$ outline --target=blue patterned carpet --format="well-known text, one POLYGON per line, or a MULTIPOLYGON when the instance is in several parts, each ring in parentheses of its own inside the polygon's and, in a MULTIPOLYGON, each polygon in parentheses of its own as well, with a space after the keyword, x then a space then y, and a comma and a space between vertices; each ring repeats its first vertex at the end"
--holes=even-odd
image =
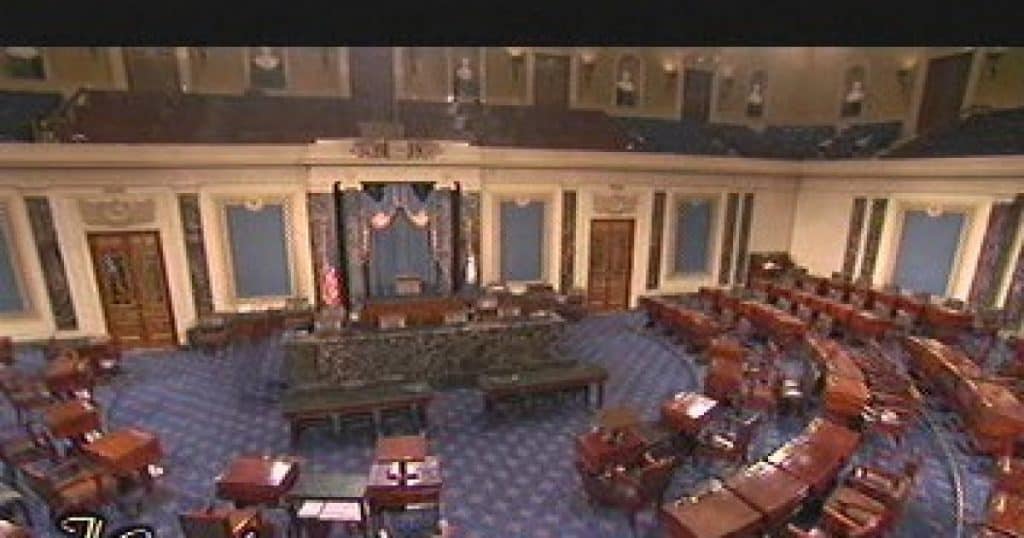
MULTIPOLYGON (((126 373, 116 382, 99 390, 98 398, 106 411, 109 430, 132 424, 159 434, 164 445, 166 474, 159 479, 157 493, 146 500, 141 516, 132 519, 111 508, 107 514, 114 525, 142 522, 153 526, 160 537, 181 536, 176 514, 213 502, 213 479, 236 455, 296 453, 306 459, 305 469, 366 472, 372 457, 373 435, 370 423, 352 423, 339 436, 326 429, 309 429, 296 449, 289 450, 286 424, 275 405, 256 390, 280 359, 280 345, 273 342, 219 359, 188 351, 134 356, 125 360, 126 373)), ((587 504, 573 467, 573 436, 589 428, 591 412, 579 402, 519 413, 485 416, 478 393, 464 389, 442 392, 429 411, 431 447, 443 458, 445 481, 442 516, 456 528, 458 538, 622 538, 630 535, 624 515, 587 504)), ((587 319, 570 327, 559 348, 563 354, 606 366, 610 373, 605 405, 627 404, 641 410, 647 419, 656 419, 660 403, 679 390, 700 390, 704 371, 682 349, 654 330, 644 328, 640 314, 631 313, 587 319)), ((934 433, 923 424, 897 455, 882 442, 869 441, 858 455, 858 460, 899 462, 911 450, 926 457, 922 481, 895 536, 951 536, 956 508, 949 464, 934 433)), ((956 433, 956 417, 950 413, 933 412, 936 429, 947 438, 966 490, 966 517, 971 520, 980 516, 988 490, 987 462, 969 455, 956 433)), ((800 419, 779 419, 761 430, 755 442, 755 456, 765 455, 804 427, 800 419)), ((672 498, 699 486, 702 481, 723 470, 684 464, 676 474, 667 496, 672 498)), ((389 522, 400 536, 429 536, 428 523, 422 518, 401 516, 389 522)), ((40 502, 32 501, 33 513, 40 535, 56 535, 40 502)), ((649 538, 662 535, 653 513, 640 516, 638 534, 649 538)), ((37 352, 21 351, 18 368, 38 368, 42 360, 37 352)), ((387 433, 403 433, 411 426, 398 419, 388 422, 387 433)), ((4 409, 3 428, 14 427, 13 414, 4 409)), ((283 524, 284 513, 271 515, 283 524)))

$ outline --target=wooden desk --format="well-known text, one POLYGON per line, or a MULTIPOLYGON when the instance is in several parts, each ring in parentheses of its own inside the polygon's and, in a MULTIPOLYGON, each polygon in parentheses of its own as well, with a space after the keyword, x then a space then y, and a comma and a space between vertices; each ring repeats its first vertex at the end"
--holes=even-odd
POLYGON ((592 401, 599 407, 603 404, 604 385, 608 378, 608 371, 599 365, 579 364, 572 366, 544 367, 529 369, 503 375, 497 374, 483 374, 478 379, 477 385, 484 394, 485 408, 489 410, 493 407, 494 402, 507 397, 580 389, 585 390, 588 403, 592 401))
POLYGON ((671 399, 664 402, 661 407, 661 418, 663 422, 678 432, 695 437, 707 426, 719 404, 717 400, 699 393, 687 392, 680 392, 671 399))
POLYGON ((44 412, 44 422, 52 435, 58 439, 69 439, 81 437, 87 433, 102 430, 102 425, 99 410, 90 402, 79 400, 72 400, 65 402, 57 403, 47 408, 44 412))
POLYGON ((639 414, 635 409, 628 407, 608 407, 598 411, 595 418, 596 425, 605 430, 612 432, 624 430, 629 428, 637 424, 641 421, 639 414))
POLYGON ((365 491, 372 514, 382 510, 401 510, 412 504, 427 504, 434 505, 439 514, 440 497, 443 484, 440 460, 435 456, 427 456, 423 462, 413 462, 408 465, 408 472, 415 477, 403 480, 393 477, 390 471, 391 465, 387 463, 372 463, 365 491))
POLYGON ((809 490, 805 483, 767 462, 762 461, 754 464, 724 480, 724 486, 764 515, 765 527, 771 529, 786 521, 789 517, 801 504, 807 496, 809 490))
POLYGON ((84 446, 84 452, 92 457, 118 475, 129 475, 144 469, 150 465, 156 465, 163 456, 162 448, 156 435, 132 428, 128 428, 110 433, 91 443, 84 446))
POLYGON ((859 338, 867 340, 872 339, 881 339, 884 335, 895 326, 892 321, 881 317, 873 312, 869 311, 858 311, 851 314, 847 325, 850 333, 859 338))
POLYGON ((597 474, 611 467, 619 465, 628 467, 634 463, 649 446, 648 441, 629 427, 619 432, 617 436, 604 431, 590 431, 576 436, 575 443, 577 458, 590 473, 597 474))
POLYGON ((366 490, 368 482, 366 475, 342 473, 303 473, 297 480, 293 487, 285 496, 293 522, 297 522, 305 530, 305 535, 326 538, 330 533, 330 526, 335 523, 355 523, 365 530, 368 526, 369 516, 366 505, 366 490), (324 513, 324 505, 335 503, 350 504, 354 507, 352 517, 340 522, 332 515, 324 513), (307 502, 320 502, 324 503, 315 514, 299 514, 307 502))
POLYGON ((807 324, 802 320, 780 309, 751 301, 744 301, 740 304, 741 314, 760 330, 768 333, 775 338, 783 345, 788 345, 803 336, 807 329, 807 324))
POLYGON ((360 314, 359 325, 369 328, 377 328, 379 317, 389 315, 400 315, 405 317, 406 323, 408 327, 431 326, 441 326, 444 322, 444 317, 446 313, 466 311, 469 305, 463 300, 455 297, 406 297, 395 299, 376 299, 366 303, 360 314))
POLYGON ((674 538, 733 538, 753 536, 764 527, 763 515, 734 493, 727 489, 719 489, 701 496, 695 501, 684 499, 667 503, 662 506, 659 515, 666 528, 667 536, 674 538))
POLYGON ((417 435, 403 436, 384 437, 377 440, 375 451, 375 461, 380 462, 400 462, 423 461, 427 455, 427 441, 425 437, 417 435))
POLYGON ((828 490, 840 471, 855 451, 860 438, 859 434, 830 421, 818 418, 813 420, 801 435, 779 448, 766 460, 806 483, 809 487, 811 495, 819 495, 828 490))
POLYGON ((371 414, 375 425, 379 432, 383 412, 391 410, 411 410, 422 426, 426 425, 426 410, 435 393, 428 385, 421 383, 402 383, 351 389, 333 388, 302 390, 287 393, 282 401, 282 413, 289 422, 292 444, 296 444, 305 428, 312 423, 329 420, 334 421, 344 416, 371 414))
POLYGON ((824 406, 826 413, 841 419, 845 423, 849 423, 859 418, 871 398, 871 392, 862 378, 849 377, 829 372, 825 374, 824 406))
POLYGON ((116 431, 103 436, 97 440, 84 445, 82 449, 86 456, 95 460, 106 468, 113 474, 121 478, 133 478, 138 475, 147 490, 152 490, 152 477, 149 468, 158 464, 163 456, 163 452, 159 440, 156 435, 137 429, 129 428, 116 431))
POLYGON ((226 470, 216 480, 216 495, 220 498, 232 501, 240 508, 250 505, 264 504, 276 505, 285 493, 289 491, 299 477, 299 464, 294 458, 267 458, 256 456, 242 456, 231 462, 226 470))
POLYGON ((990 496, 987 509, 986 525, 990 528, 1006 534, 1011 537, 1020 538, 1024 537, 1024 496, 1002 491, 996 491, 990 496))

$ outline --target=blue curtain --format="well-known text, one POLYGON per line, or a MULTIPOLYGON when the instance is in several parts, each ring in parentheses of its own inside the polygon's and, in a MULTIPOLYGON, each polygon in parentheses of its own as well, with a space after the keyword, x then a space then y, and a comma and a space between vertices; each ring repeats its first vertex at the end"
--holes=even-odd
POLYGON ((934 217, 928 216, 924 211, 908 211, 905 217, 894 279, 894 283, 902 288, 939 295, 945 295, 955 255, 957 250, 964 221, 964 215, 960 213, 947 213, 934 217))
POLYGON ((435 274, 427 228, 419 228, 413 225, 404 210, 399 210, 386 228, 372 230, 370 250, 371 254, 370 287, 372 296, 391 296, 395 294, 394 283, 395 277, 401 275, 415 275, 422 279, 425 293, 435 289, 435 274))
MULTIPOLYGON (((21 312, 25 306, 19 288, 14 266, 14 261, 11 249, 3 227, 0 225, 0 312, 21 312)), ((0 213, 0 219, 4 214, 0 213)))
POLYGON ((675 271, 679 273, 698 273, 707 272, 708 268, 712 205, 711 201, 707 200, 684 201, 680 206, 676 225, 675 250, 675 271))
POLYGON ((504 281, 536 281, 542 278, 542 258, 544 203, 536 200, 520 207, 516 202, 502 202, 500 207, 501 245, 501 273, 504 281))
POLYGON ((230 205, 226 207, 228 220, 235 280, 236 295, 241 298, 272 296, 287 296, 292 294, 287 258, 283 207, 279 205, 266 205, 255 212, 239 205, 230 205))

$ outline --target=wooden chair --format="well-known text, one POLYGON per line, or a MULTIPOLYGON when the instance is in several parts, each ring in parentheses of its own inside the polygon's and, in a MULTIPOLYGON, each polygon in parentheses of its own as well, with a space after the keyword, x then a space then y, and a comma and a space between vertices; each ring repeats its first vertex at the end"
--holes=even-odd
POLYGON ((265 521, 259 511, 251 509, 211 508, 204 510, 179 514, 179 523, 185 538, 245 538, 249 532, 260 538, 273 537, 276 529, 269 521, 265 521))
POLYGON ((56 397, 51 393, 44 379, 25 375, 12 369, 0 370, 0 391, 15 410, 17 420, 19 424, 24 424, 28 415, 32 412, 47 406, 56 401, 56 397))

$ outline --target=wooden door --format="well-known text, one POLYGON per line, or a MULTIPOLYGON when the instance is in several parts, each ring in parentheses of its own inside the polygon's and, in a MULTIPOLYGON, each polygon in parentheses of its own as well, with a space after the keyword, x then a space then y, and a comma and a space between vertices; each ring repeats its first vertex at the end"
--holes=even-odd
POLYGON ((393 103, 395 99, 392 49, 391 47, 349 47, 349 66, 352 100, 359 105, 361 120, 387 121, 391 119, 393 103))
POLYGON ((536 54, 535 59, 534 98, 535 104, 541 106, 551 106, 567 108, 569 103, 569 76, 570 66, 568 57, 542 54, 536 54))
POLYGON ((176 342, 172 312, 160 242, 157 232, 126 232, 122 233, 93 233, 88 236, 95 271, 108 330, 111 338, 127 346, 155 346, 172 345, 176 342))
POLYGON ((593 220, 591 224, 590 253, 588 287, 588 308, 599 311, 628 309, 632 268, 634 224, 633 220, 593 220))
POLYGON ((958 119, 966 88, 973 54, 967 53, 931 60, 928 65, 926 83, 919 111, 918 132, 925 133, 951 125, 958 119))
POLYGON ((177 61, 172 47, 126 47, 123 52, 127 78, 131 88, 136 91, 180 91, 180 84, 177 61))
POLYGON ((708 122, 710 113, 712 88, 712 74, 708 71, 693 69, 687 69, 684 73, 684 80, 682 108, 682 119, 705 123, 708 122))

